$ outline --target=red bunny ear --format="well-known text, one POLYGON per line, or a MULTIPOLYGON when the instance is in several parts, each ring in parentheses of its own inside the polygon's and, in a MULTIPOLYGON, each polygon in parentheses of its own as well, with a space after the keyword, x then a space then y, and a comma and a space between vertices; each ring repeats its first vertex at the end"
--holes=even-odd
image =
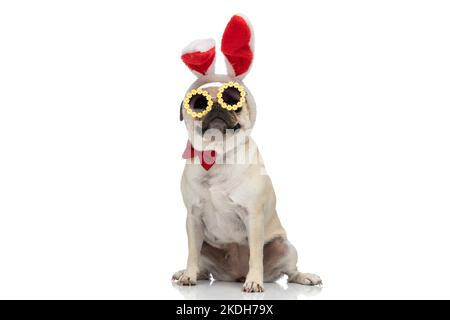
POLYGON ((249 70, 253 59, 253 34, 251 26, 247 19, 239 15, 234 15, 227 25, 223 35, 221 49, 226 58, 228 72, 230 75, 243 78, 249 70))
POLYGON ((188 45, 182 52, 182 56, 181 57, 183 61, 189 68, 193 72, 198 76, 200 76, 214 72, 215 50, 215 43, 213 39, 204 39, 202 40, 197 40, 188 45))

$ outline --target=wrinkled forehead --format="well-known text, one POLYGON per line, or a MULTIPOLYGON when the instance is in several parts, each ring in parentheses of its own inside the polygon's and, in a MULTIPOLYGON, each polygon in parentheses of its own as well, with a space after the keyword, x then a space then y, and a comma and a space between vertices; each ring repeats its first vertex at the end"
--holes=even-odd
POLYGON ((198 87, 192 89, 201 89, 207 91, 212 97, 216 97, 217 94, 220 88, 225 84, 229 83, 231 81, 222 82, 217 81, 213 82, 210 82, 202 84, 198 87))
POLYGON ((211 83, 207 83, 200 85, 200 87, 199 88, 207 90, 210 88, 217 88, 217 89, 221 87, 221 86, 225 84, 225 82, 209 82, 211 83))
POLYGON ((225 83, 219 82, 213 82, 211 83, 207 83, 200 86, 199 89, 202 89, 206 91, 212 96, 216 96, 220 87, 225 83))

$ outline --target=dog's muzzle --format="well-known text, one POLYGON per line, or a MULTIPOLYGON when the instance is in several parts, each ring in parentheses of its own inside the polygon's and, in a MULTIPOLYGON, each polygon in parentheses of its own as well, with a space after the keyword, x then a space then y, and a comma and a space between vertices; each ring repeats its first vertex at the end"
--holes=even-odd
POLYGON ((211 112, 207 114, 207 115, 202 121, 201 129, 203 134, 210 129, 214 129, 219 131, 224 134, 229 130, 233 130, 235 131, 240 129, 240 125, 237 117, 234 111, 229 111, 222 108, 218 108, 214 106, 211 112))

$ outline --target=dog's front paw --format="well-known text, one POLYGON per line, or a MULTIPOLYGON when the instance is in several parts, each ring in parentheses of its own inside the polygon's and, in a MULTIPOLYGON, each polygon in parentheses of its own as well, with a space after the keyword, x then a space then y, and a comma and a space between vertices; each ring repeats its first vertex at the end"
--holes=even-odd
POLYGON ((183 269, 184 270, 180 270, 174 273, 172 277, 172 280, 175 281, 179 280, 180 277, 184 274, 185 270, 183 269))
POLYGON ((184 274, 178 279, 177 284, 181 286, 189 286, 196 285, 196 280, 195 278, 185 274, 184 274))
POLYGON ((177 282, 177 284, 183 286, 187 286, 196 285, 197 279, 196 275, 193 275, 189 274, 186 270, 182 270, 177 272, 172 276, 172 280, 177 282))
POLYGON ((263 283, 262 281, 259 281, 254 278, 247 276, 246 280, 243 286, 243 291, 249 293, 253 293, 264 292, 263 283))

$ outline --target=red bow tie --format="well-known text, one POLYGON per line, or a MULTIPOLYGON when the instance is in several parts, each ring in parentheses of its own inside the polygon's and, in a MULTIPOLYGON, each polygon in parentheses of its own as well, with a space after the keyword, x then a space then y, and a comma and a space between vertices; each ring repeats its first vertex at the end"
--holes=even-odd
POLYGON ((201 166, 206 170, 208 171, 215 163, 216 159, 216 151, 214 150, 199 151, 195 149, 194 148, 190 142, 188 140, 186 148, 182 156, 184 160, 185 159, 191 159, 195 157, 195 156, 199 158, 201 166))

